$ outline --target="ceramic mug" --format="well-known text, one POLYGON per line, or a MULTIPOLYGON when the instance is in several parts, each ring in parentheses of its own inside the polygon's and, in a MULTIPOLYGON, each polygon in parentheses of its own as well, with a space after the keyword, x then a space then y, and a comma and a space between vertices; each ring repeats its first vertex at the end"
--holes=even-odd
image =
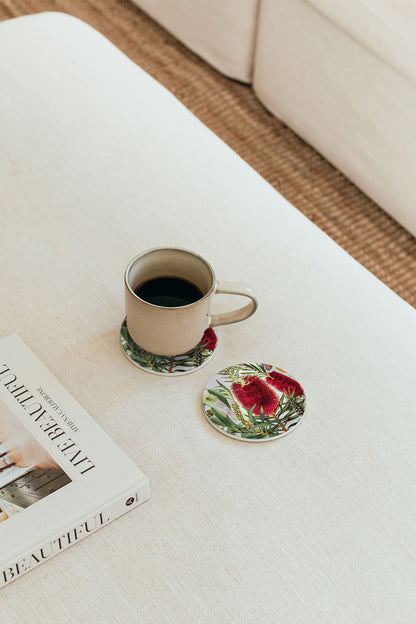
POLYGON ((233 323, 246 319, 254 313, 257 307, 257 301, 250 286, 240 283, 217 281, 214 272, 209 263, 196 253, 180 248, 161 247, 144 251, 131 260, 125 271, 125 296, 127 323, 127 329, 134 342, 145 350, 158 355, 175 356, 186 352, 197 346, 207 328, 233 323), (145 292, 142 285, 157 283, 158 277, 189 282, 198 289, 198 298, 191 303, 175 306, 157 305, 139 295, 145 292), (230 312, 211 314, 211 307, 215 293, 235 294, 247 297, 251 300, 247 305, 230 312))

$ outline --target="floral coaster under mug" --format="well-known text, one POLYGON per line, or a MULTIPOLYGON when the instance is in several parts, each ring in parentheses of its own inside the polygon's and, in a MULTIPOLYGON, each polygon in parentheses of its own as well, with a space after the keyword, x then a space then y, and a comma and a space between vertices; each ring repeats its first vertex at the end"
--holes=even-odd
POLYGON ((303 417, 305 409, 305 396, 303 388, 292 376, 281 369, 271 365, 262 363, 244 363, 227 367, 215 375, 206 386, 203 393, 203 405, 205 414, 209 422, 223 434, 245 441, 260 442, 271 440, 288 434, 299 424, 303 417))
POLYGON ((143 349, 134 342, 127 329, 126 319, 124 319, 120 331, 120 340, 123 351, 131 363, 143 370, 154 374, 175 376, 187 374, 195 371, 208 363, 214 354, 217 344, 218 338, 214 328, 209 328, 205 331, 199 344, 193 349, 183 354, 171 357, 153 354, 143 349))

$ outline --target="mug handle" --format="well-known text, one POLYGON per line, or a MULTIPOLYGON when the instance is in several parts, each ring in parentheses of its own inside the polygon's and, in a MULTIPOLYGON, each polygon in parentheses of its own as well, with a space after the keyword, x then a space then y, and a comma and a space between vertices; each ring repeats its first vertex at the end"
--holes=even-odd
POLYGON ((258 306, 258 303, 253 291, 248 285, 241 283, 233 282, 217 281, 214 293, 217 294, 228 294, 241 295, 251 299, 250 303, 236 310, 230 312, 215 314, 211 315, 211 319, 210 326, 213 327, 221 325, 229 324, 247 319, 249 317, 255 312, 258 306))

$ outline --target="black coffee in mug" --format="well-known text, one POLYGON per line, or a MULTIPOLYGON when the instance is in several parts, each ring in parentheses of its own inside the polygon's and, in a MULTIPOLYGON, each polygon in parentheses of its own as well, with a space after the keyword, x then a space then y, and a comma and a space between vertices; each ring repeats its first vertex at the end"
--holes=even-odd
POLYGON ((139 298, 153 305, 164 307, 180 307, 185 306, 200 300, 203 296, 202 291, 193 283, 185 279, 171 276, 153 278, 147 281, 138 286, 134 291, 139 298))

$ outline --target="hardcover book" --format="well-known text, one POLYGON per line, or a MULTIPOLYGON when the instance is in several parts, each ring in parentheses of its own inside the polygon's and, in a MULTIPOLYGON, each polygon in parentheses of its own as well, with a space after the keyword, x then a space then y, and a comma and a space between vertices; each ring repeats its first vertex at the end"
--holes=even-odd
POLYGON ((0 340, 0 588, 147 500, 150 496, 148 480, 139 469, 102 430, 30 350, 16 334, 0 340))

